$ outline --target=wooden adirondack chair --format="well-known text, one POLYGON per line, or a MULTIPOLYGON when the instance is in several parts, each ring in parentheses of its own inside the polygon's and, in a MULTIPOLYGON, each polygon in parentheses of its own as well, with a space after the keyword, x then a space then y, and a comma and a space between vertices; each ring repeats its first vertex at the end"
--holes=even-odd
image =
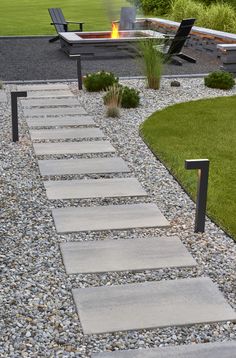
MULTIPOLYGON (((65 20, 64 16, 62 12, 61 8, 49 8, 48 10, 51 17, 52 21, 51 25, 54 25, 57 32, 57 33, 62 32, 69 32, 68 27, 69 24, 79 24, 80 26, 79 30, 73 30, 76 31, 82 32, 83 30, 83 24, 85 23, 81 22, 69 21, 65 20)), ((57 36, 56 36, 49 40, 49 42, 53 42, 58 40, 59 38, 58 34, 57 36)))

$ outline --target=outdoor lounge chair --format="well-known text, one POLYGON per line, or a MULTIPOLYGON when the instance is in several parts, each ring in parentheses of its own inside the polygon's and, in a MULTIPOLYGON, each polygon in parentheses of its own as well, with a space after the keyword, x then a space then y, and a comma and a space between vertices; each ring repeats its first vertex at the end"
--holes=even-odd
MULTIPOLYGON (((83 30, 83 22, 79 22, 69 21, 65 20, 64 16, 62 12, 61 8, 49 8, 48 10, 51 17, 52 21, 51 25, 54 25, 57 32, 57 33, 62 32, 69 32, 68 27, 69 24, 79 24, 80 26, 79 30, 73 30, 76 31, 82 32, 83 30)), ((49 40, 49 42, 53 42, 59 39, 59 37, 58 35, 49 40)))
POLYGON ((175 57, 177 56, 178 57, 192 63, 196 63, 195 59, 181 52, 184 45, 186 41, 189 37, 192 27, 196 19, 190 18, 192 19, 183 19, 174 37, 170 37, 166 36, 167 40, 166 44, 161 51, 162 51, 165 57, 165 62, 169 62, 178 65, 182 65, 182 62, 177 60, 175 57))
POLYGON ((136 18, 136 8, 134 7, 122 7, 121 10, 120 16, 120 20, 116 21, 113 22, 115 23, 119 23, 119 30, 133 30, 135 26, 136 18))

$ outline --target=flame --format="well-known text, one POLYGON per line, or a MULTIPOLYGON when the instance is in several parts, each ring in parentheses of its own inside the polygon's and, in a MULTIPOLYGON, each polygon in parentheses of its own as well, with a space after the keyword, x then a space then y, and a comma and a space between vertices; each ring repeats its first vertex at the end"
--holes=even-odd
POLYGON ((119 32, 119 25, 116 23, 112 23, 112 27, 111 38, 116 39, 120 37, 119 32))

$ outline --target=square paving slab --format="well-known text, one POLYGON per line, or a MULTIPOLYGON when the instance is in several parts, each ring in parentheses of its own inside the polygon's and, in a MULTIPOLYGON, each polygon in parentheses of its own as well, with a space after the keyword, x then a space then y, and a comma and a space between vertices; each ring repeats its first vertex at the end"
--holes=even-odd
POLYGON ((91 334, 120 331, 184 325, 188 325, 232 320, 236 320, 236 314, 227 302, 215 284, 208 278, 202 277, 200 278, 193 278, 154 282, 149 282, 138 284, 131 284, 116 286, 107 286, 91 288, 73 289, 73 295, 83 329, 85 334, 91 334))
POLYGON ((37 90, 32 91, 28 90, 27 93, 27 98, 49 98, 53 97, 57 98, 64 97, 74 97, 73 93, 71 91, 62 89, 64 90, 37 90))
POLYGON ((70 207, 53 209, 52 212, 55 223, 56 229, 58 233, 69 232, 108 230, 155 227, 165 227, 169 225, 168 221, 165 218, 155 204, 130 204, 128 205, 114 205, 91 207, 70 207))
POLYGON ((41 107, 60 106, 74 106, 79 105, 78 99, 75 97, 71 97, 67 98, 55 98, 27 99, 23 99, 22 98, 21 103, 24 108, 35 107, 41 107))
POLYGON ((48 129, 30 130, 30 135, 32 140, 44 140, 65 139, 96 138, 101 138, 105 136, 103 132, 98 128, 63 128, 59 129, 48 129))
POLYGON ((98 153, 102 153, 115 152, 114 147, 108 141, 104 141, 95 141, 73 142, 65 142, 43 143, 34 143, 33 145, 36 155, 44 155, 65 154, 77 154, 98 153))
POLYGON ((87 273, 91 273, 115 271, 134 271, 172 267, 196 266, 196 262, 182 243, 178 237, 163 237, 161 238, 135 239, 109 240, 89 242, 73 242, 61 243, 60 246, 67 274, 87 273))
POLYGON ((29 127, 50 127, 71 126, 96 126, 96 125, 91 116, 84 115, 76 115, 78 116, 73 116, 53 117, 41 118, 27 119, 27 123, 29 127))
POLYGON ((22 85, 18 85, 17 88, 18 91, 42 91, 59 90, 69 90, 69 88, 67 84, 57 83, 50 83, 46 84, 38 84, 32 85, 28 84, 22 85))
POLYGON ((114 157, 110 158, 102 158, 80 159, 69 159, 47 160, 38 160, 41 175, 68 175, 79 174, 106 173, 125 172, 129 172, 129 168, 122 158, 114 157))
POLYGON ((91 358, 236 358, 236 341, 230 341, 228 342, 211 343, 199 344, 192 344, 173 347, 168 347, 149 349, 142 349, 128 350, 118 351, 103 353, 93 354, 91 358))
POLYGON ((24 115, 27 117, 34 117, 53 116, 72 115, 85 115, 88 113, 83 109, 85 108, 80 107, 76 106, 78 107, 57 107, 37 108, 38 107, 30 108, 25 108, 24 111, 24 115))
POLYGON ((75 199, 105 197, 147 196, 147 194, 140 184, 137 179, 133 178, 115 178, 111 179, 73 180, 54 181, 50 181, 44 182, 48 198, 51 199, 75 199))

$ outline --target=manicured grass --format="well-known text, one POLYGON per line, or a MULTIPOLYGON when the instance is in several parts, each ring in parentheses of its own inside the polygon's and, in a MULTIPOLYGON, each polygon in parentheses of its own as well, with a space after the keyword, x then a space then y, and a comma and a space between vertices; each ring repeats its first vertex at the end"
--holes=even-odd
POLYGON ((184 169, 184 163, 185 159, 195 159, 206 158, 210 160, 210 168, 207 211, 209 216, 236 239, 236 96, 188 102, 171 106, 161 111, 156 112, 143 123, 140 128, 141 135, 146 143, 155 154, 159 158, 180 182, 194 200, 196 196, 197 180, 197 175, 196 171, 188 171, 184 169))
POLYGON ((121 6, 129 6, 131 5, 124 0, 56 0, 52 1, 48 0, 0 0, 0 12, 1 16, 0 27, 0 36, 13 35, 41 35, 52 34, 55 32, 54 27, 50 25, 51 20, 48 13, 48 8, 53 7, 61 7, 67 20, 85 22, 84 31, 102 30, 106 30, 110 29, 112 20, 119 19, 121 6))

